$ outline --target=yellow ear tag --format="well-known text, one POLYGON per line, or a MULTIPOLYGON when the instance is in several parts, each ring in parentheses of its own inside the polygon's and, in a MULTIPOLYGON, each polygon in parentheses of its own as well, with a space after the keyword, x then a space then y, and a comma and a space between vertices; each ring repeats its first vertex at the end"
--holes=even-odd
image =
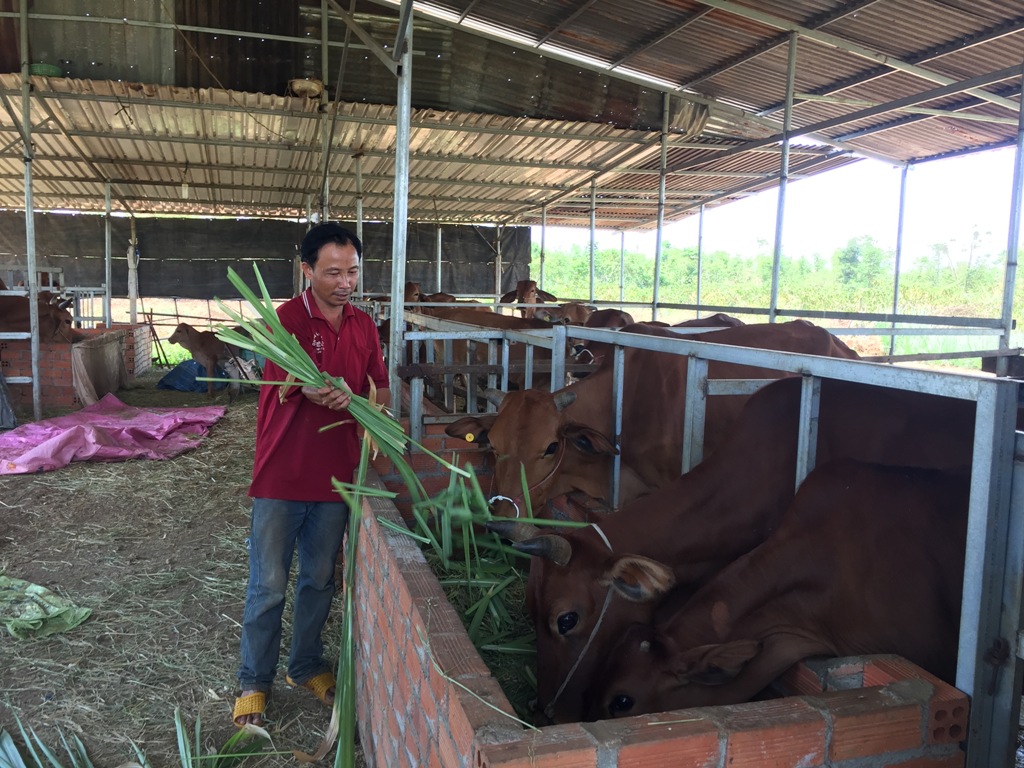
POLYGON ((472 433, 467 433, 464 439, 468 442, 473 442, 475 439, 475 435, 472 433))

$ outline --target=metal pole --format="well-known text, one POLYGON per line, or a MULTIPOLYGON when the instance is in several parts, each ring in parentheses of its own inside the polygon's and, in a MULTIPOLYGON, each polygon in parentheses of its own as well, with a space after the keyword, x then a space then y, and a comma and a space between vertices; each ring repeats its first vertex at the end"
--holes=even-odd
POLYGON ((139 260, 137 247, 138 243, 136 231, 136 218, 132 216, 130 222, 131 226, 129 246, 127 252, 128 274, 129 320, 132 325, 137 323, 138 277, 139 260))
POLYGON ((702 265, 704 234, 705 212, 705 205, 701 204, 699 208, 698 223, 697 253, 696 276, 696 302, 697 306, 696 315, 697 319, 701 317, 702 285, 702 265))
MULTIPOLYGON (((355 163, 356 205, 356 233, 362 243, 363 240, 363 191, 361 162, 362 154, 358 153, 353 156, 355 163)), ((365 268, 361 268, 359 273, 358 288, 360 296, 365 295, 364 288, 364 278, 365 268)))
MULTIPOLYGON (((1018 129, 1014 169, 1008 237, 1006 269, 1004 279, 1004 290, 1001 316, 1002 320, 1003 332, 1000 338, 1000 349, 1007 349, 1010 345, 1010 336, 1013 324, 1012 316, 1016 271, 1018 261, 1022 200, 1024 193, 1024 108, 1018 112, 1018 129)), ((1002 376, 1007 374, 1008 358, 1002 356, 997 359, 996 374, 1002 376)), ((1022 82, 1024 82, 1024 71, 1022 71, 1022 82)))
POLYGON ((24 139, 23 154, 24 166, 26 245, 26 281, 28 289, 32 387, 33 415, 36 422, 42 419, 41 398, 38 288, 36 269, 36 250, 34 220, 34 207, 31 164, 33 160, 34 152, 31 139, 29 54, 28 21, 28 0, 20 0, 20 46, 22 77, 22 124, 24 139))
MULTIPOLYGON (((892 316, 896 316, 898 312, 900 267, 903 243, 905 216, 905 205, 909 164, 904 164, 901 170, 900 193, 897 227, 897 235, 895 255, 893 299, 892 306, 892 316)), ((889 356, 895 355, 895 334, 890 337, 889 356)), ((895 330, 896 323, 894 319, 891 326, 895 330)))
POLYGON ((596 243, 596 179, 591 178, 591 183, 590 206, 590 223, 589 268, 589 300, 592 304, 595 298, 595 265, 596 243))
POLYGON ((104 321, 108 329, 112 323, 112 231, 111 208, 111 186, 109 180, 105 184, 105 242, 104 303, 104 321))
POLYGON ((663 106, 660 161, 659 186, 655 255, 654 278, 652 300, 652 320, 657 320, 659 297, 659 290, 662 256, 662 243, 665 207, 666 178, 667 174, 667 152, 670 97, 667 93, 663 95, 663 106))
POLYGON ((620 303, 624 302, 624 286, 625 264, 625 232, 620 230, 620 264, 619 287, 619 295, 620 303))
POLYGON ((321 0, 321 69, 322 87, 320 95, 321 127, 321 148, 323 159, 323 187, 321 191, 320 221, 325 222, 329 220, 330 201, 330 184, 328 167, 330 154, 330 137, 331 119, 327 108, 328 100, 329 37, 328 30, 328 0, 321 0))
POLYGON ((776 321, 785 211, 785 203, 789 172, 790 137, 795 76, 798 34, 791 31, 789 43, 785 105, 783 125, 783 137, 778 194, 778 199, 769 312, 769 322, 776 321))
POLYGON ((439 223, 436 228, 436 291, 441 293, 442 287, 442 228, 439 223))
MULTIPOLYGON (((398 67, 397 88, 394 221, 392 244, 391 321, 389 352, 389 373, 391 396, 391 409, 396 417, 401 416, 401 381, 397 373, 398 366, 404 365, 404 292, 406 257, 409 178, 409 149, 411 128, 412 36, 412 24, 408 23, 404 32, 401 54, 398 67)), ((403 5, 412 0, 403 0, 403 5)))
POLYGON ((545 283, 545 245, 547 221, 547 204, 542 207, 541 237, 540 250, 540 268, 539 285, 541 289, 544 289, 545 283))
POLYGON ((502 270, 502 244, 503 226, 499 225, 496 229, 495 260, 496 266, 496 281, 495 290, 496 298, 501 296, 502 290, 501 284, 502 270))

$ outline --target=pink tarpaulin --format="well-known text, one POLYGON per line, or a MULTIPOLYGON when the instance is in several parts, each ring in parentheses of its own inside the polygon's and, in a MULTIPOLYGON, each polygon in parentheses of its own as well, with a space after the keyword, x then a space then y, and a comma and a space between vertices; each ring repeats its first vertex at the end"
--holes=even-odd
POLYGON ((0 432, 0 475, 48 471, 65 466, 73 461, 120 461, 136 458, 160 460, 174 457, 197 446, 200 439, 225 413, 226 406, 211 406, 188 408, 156 408, 144 409, 127 405, 110 393, 97 402, 75 413, 23 425, 8 432, 0 432))

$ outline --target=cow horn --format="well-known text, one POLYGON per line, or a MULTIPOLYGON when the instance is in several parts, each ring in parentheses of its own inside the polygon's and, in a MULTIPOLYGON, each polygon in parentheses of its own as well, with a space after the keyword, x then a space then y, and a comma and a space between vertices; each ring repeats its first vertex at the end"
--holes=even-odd
POLYGON ((485 389, 484 396, 486 400, 496 406, 500 406, 504 399, 507 393, 501 390, 488 388, 490 389, 485 389))
POLYGON ((56 306, 60 309, 66 309, 71 306, 74 302, 74 298, 71 298, 56 302, 56 306))
POLYGON ((521 542, 537 536, 539 532, 538 526, 507 518, 497 518, 485 523, 485 528, 489 531, 496 533, 503 538, 513 542, 521 542))
POLYGON ((568 540, 561 536, 553 534, 545 534, 526 540, 514 543, 513 547, 518 551, 535 556, 543 557, 550 560, 560 566, 567 566, 572 556, 572 547, 568 540))
POLYGON ((553 399, 557 411, 561 411, 568 406, 575 402, 576 398, 576 393, 568 389, 563 389, 554 394, 553 399))

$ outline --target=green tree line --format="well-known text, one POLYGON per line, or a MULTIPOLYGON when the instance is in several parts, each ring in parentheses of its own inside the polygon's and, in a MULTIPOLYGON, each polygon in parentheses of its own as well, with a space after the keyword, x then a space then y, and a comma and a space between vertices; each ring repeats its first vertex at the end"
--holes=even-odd
MULTIPOLYGON (((884 313, 892 311, 895 253, 879 246, 869 235, 854 238, 831 255, 780 259, 778 307, 788 309, 884 313)), ((972 254, 965 260, 952 258, 947 247, 937 243, 930 254, 900 268, 898 311, 902 314, 999 318, 1001 313, 1006 254, 972 254)), ((715 251, 704 254, 701 263, 701 304, 766 308, 770 301, 773 256, 768 251, 751 257, 715 251)), ((544 289, 560 297, 587 300, 590 288, 589 248, 575 245, 566 251, 546 251, 544 289)), ((697 250, 664 244, 659 283, 659 303, 697 303, 697 250)), ((650 303, 654 285, 654 254, 625 252, 622 275, 624 301, 650 303)), ((614 302, 620 299, 620 250, 603 248, 595 253, 594 300, 614 302)), ((1024 307, 1024 280, 1016 280, 1015 308, 1024 307)), ((533 244, 533 277, 539 276, 539 244, 533 244)))

